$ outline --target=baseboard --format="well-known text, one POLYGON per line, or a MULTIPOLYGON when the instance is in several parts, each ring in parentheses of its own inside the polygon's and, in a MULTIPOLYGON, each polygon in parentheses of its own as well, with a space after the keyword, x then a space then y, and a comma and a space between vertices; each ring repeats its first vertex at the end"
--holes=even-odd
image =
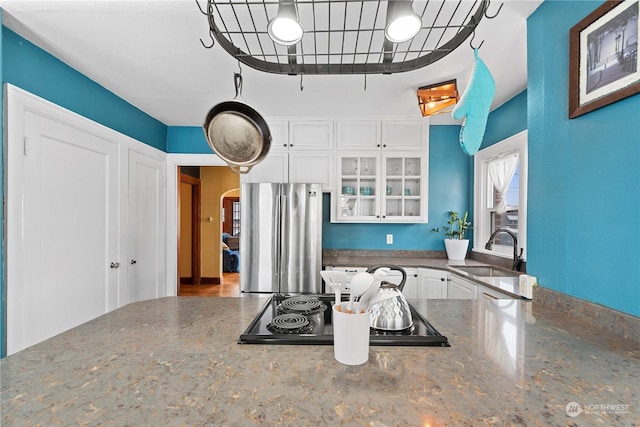
MULTIPOLYGON (((200 284, 220 284, 222 280, 218 277, 201 277, 200 282, 200 284)), ((185 284, 189 285, 194 284, 194 281, 192 277, 181 277, 180 280, 180 285, 185 284)))

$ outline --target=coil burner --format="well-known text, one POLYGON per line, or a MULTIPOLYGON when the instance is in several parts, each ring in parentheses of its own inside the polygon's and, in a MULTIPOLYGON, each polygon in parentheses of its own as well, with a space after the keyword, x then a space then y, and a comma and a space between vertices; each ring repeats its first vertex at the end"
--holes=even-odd
POLYGON ((306 316, 324 312, 328 307, 316 297, 301 295, 300 296, 296 296, 285 299, 278 307, 278 312, 287 313, 294 313, 301 314, 306 316))
POLYGON ((315 326, 315 323, 309 320, 308 318, 301 314, 293 313, 286 313, 274 317, 271 322, 267 325, 267 329, 274 334, 303 334, 310 333, 315 326))

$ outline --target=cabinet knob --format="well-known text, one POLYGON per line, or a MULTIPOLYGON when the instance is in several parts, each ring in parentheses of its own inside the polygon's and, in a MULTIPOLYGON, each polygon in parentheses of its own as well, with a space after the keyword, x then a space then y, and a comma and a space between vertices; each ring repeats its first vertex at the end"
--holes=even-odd
POLYGON ((383 144, 383 148, 386 148, 388 146, 385 144, 383 144))
POLYGON ((287 144, 283 144, 284 147, 287 147, 287 144))
POLYGON ((382 146, 379 144, 376 145, 378 148, 382 146))
POLYGON ((386 217, 386 215, 383 215, 382 218, 385 219, 386 217))
POLYGON ((445 278, 443 277, 440 278, 441 281, 445 281, 445 278))
POLYGON ((110 264, 110 268, 119 268, 120 263, 118 262, 113 262, 110 264))
POLYGON ((293 144, 289 144, 289 147, 293 147, 294 145, 293 144))
POLYGON ((131 259, 130 264, 133 265, 137 263, 138 262, 134 259, 131 259))

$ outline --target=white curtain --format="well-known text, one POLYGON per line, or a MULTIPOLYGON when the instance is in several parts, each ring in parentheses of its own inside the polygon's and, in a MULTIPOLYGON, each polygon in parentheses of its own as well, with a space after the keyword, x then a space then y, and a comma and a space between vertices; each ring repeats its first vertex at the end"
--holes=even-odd
POLYGON ((517 152, 506 156, 495 159, 488 162, 488 172, 489 176, 500 196, 500 200, 499 204, 496 208, 498 213, 503 213, 507 211, 508 207, 506 203, 506 195, 511 181, 518 165, 519 155, 517 152))

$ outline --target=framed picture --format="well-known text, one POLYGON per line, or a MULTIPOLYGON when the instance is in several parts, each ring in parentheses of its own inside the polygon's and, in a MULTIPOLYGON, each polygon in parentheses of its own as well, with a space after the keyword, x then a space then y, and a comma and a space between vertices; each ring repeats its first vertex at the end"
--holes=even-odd
POLYGON ((573 27, 570 31, 569 98, 569 117, 574 118, 640 92, 640 71, 638 54, 639 12, 639 0, 625 0, 621 1, 607 1, 573 27))

